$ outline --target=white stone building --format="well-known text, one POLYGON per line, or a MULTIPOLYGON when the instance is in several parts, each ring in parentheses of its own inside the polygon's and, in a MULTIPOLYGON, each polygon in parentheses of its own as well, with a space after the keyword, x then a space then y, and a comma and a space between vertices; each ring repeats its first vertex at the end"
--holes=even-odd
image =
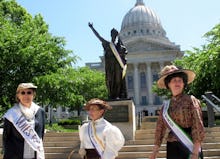
MULTIPOLYGON (((166 37, 166 33, 162 26, 159 18, 153 10, 148 7, 144 4, 143 0, 137 0, 134 7, 131 8, 125 15, 122 21, 120 33, 120 36, 128 51, 127 58, 127 62, 128 66, 127 70, 126 79, 128 97, 133 99, 134 103, 136 107, 136 112, 145 111, 149 115, 155 115, 157 109, 158 110, 162 103, 162 99, 156 95, 152 91, 152 86, 155 81, 159 78, 158 74, 161 69, 166 65, 170 64, 174 60, 183 56, 183 52, 180 50, 180 46, 172 42, 166 37)), ((104 70, 104 59, 105 58, 101 57, 101 63, 87 63, 86 65, 93 69, 104 70)))

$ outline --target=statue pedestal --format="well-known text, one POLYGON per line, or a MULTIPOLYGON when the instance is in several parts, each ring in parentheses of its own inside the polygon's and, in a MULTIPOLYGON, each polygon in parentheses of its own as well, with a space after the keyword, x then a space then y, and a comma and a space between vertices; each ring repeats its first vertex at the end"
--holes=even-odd
POLYGON ((106 112, 105 117, 105 119, 109 121, 111 123, 119 128, 122 132, 125 138, 125 140, 134 140, 135 138, 136 125, 135 116, 135 107, 133 101, 129 99, 130 100, 125 100, 107 101, 107 102, 113 109, 106 112))

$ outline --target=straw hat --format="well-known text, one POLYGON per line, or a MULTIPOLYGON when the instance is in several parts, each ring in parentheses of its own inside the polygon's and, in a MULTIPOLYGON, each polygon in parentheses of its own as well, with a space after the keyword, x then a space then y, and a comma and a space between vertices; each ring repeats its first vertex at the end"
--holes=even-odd
POLYGON ((182 72, 186 74, 188 78, 187 84, 191 83, 194 79, 196 75, 192 70, 185 69, 181 69, 177 67, 174 65, 168 65, 166 66, 162 69, 162 70, 160 74, 160 77, 158 81, 157 82, 158 87, 161 88, 165 88, 166 90, 166 86, 164 81, 167 76, 172 74, 182 72))
POLYGON ((17 88, 17 91, 15 92, 18 92, 23 89, 35 89, 38 87, 36 86, 32 83, 20 83, 17 88))
POLYGON ((84 108, 85 110, 89 110, 89 109, 91 105, 100 105, 103 109, 107 110, 111 110, 113 108, 104 101, 100 99, 96 98, 90 100, 85 104, 84 108))

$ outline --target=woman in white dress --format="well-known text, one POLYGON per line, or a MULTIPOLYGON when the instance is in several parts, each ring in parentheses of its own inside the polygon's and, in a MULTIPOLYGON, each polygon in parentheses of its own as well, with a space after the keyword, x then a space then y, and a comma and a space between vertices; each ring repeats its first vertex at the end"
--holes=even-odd
POLYGON ((87 123, 83 124, 80 128, 79 132, 80 138, 81 143, 79 153, 82 159, 114 159, 118 156, 118 152, 123 146, 125 141, 124 137, 119 128, 118 128, 110 123, 106 120, 104 118, 105 111, 113 108, 104 101, 96 98, 89 101, 88 101, 84 108, 88 113, 91 120, 87 123))

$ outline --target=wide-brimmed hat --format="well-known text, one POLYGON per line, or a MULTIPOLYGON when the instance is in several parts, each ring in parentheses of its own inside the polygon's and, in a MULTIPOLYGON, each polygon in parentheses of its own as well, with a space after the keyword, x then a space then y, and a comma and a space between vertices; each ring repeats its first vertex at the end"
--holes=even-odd
POLYGON ((35 89, 38 87, 36 86, 32 83, 20 83, 17 88, 16 92, 18 92, 23 89, 35 89))
POLYGON ((196 75, 192 70, 187 69, 183 69, 179 68, 174 65, 168 65, 166 66, 162 69, 162 70, 160 74, 160 77, 158 81, 157 82, 157 86, 160 88, 164 88, 166 89, 165 81, 164 81, 167 76, 172 74, 182 72, 186 74, 188 78, 187 84, 191 83, 194 79, 196 75))
POLYGON ((109 104, 106 104, 108 103, 100 99, 96 98, 95 98, 90 100, 85 104, 84 108, 85 110, 89 110, 90 106, 93 105, 100 105, 102 109, 109 110, 113 109, 112 108, 109 104))

